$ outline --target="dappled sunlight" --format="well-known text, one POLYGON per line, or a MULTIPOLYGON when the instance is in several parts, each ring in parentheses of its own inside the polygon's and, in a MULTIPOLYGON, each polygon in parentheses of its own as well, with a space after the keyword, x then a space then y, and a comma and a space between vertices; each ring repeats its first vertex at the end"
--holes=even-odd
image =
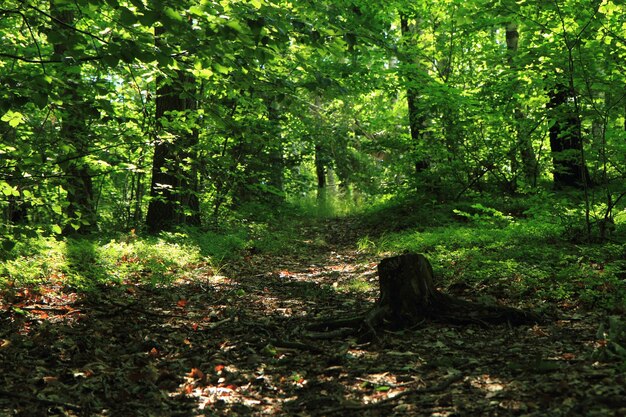
POLYGON ((626 160, 624 0, 489 1, 93 0, 1 0, 0 23, 0 416, 128 417, 273 416, 321 417, 626 416, 626 160))
MULTIPOLYGON (((355 336, 323 337, 306 329, 334 318, 349 318, 370 310, 379 295, 377 268, 381 255, 365 248, 355 249, 358 233, 349 219, 342 223, 334 219, 302 229, 293 239, 310 240, 312 250, 285 254, 252 249, 220 265, 173 240, 161 241, 151 248, 134 241, 110 243, 101 248, 90 242, 74 241, 49 257, 63 261, 36 285, 7 287, 1 299, 0 358, 8 363, 20 363, 5 373, 10 384, 0 390, 13 393, 0 409, 43 410, 52 407, 73 415, 89 410, 92 415, 250 415, 426 415, 430 416, 483 415, 490 412, 538 414, 546 409, 570 412, 605 407, 591 402, 590 398, 607 399, 606 380, 621 380, 615 368, 597 360, 613 357, 620 347, 621 329, 615 325, 599 336, 597 324, 605 320, 601 313, 584 312, 577 303, 563 299, 550 308, 560 319, 529 326, 453 326, 425 320, 408 329, 382 329, 373 342, 359 341, 355 336), (112 264, 117 272, 104 280, 112 264), (91 285, 73 286, 77 281, 91 285)), ((520 259, 501 257, 486 247, 473 247, 469 242, 486 241, 466 229, 454 235, 460 246, 449 253, 443 244, 435 248, 435 269, 442 275, 441 286, 452 293, 490 303, 508 302, 516 296, 507 292, 513 285, 528 286, 530 276, 542 277, 541 270, 528 268, 520 259), (465 278, 483 272, 480 282, 465 278), (487 252, 495 257, 480 260, 487 252)), ((599 262, 576 264, 562 274, 585 268, 590 278, 565 281, 581 286, 605 271, 599 262)), ((399 234, 406 244, 435 241, 426 231, 399 234)), ((626 398, 626 392, 614 387, 615 398, 626 398)), ((538 303, 537 293, 525 302, 538 303)), ((437 240, 446 234, 438 230, 437 240)))

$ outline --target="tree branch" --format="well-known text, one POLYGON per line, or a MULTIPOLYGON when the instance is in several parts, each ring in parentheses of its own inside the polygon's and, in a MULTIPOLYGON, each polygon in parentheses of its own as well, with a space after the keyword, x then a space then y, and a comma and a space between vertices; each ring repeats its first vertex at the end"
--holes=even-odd
MULTIPOLYGON (((36 59, 17 55, 6 53, 0 52, 0 57, 15 59, 24 62, 38 64, 65 63, 70 59, 36 59)), ((73 58, 75 61, 80 62, 96 61, 101 59, 101 56, 86 56, 79 58, 73 58)))
POLYGON ((97 40, 107 45, 109 42, 102 38, 89 32, 79 29, 55 17, 36 7, 32 5, 28 5, 27 7, 34 10, 50 19, 61 26, 74 31, 80 33, 97 40))

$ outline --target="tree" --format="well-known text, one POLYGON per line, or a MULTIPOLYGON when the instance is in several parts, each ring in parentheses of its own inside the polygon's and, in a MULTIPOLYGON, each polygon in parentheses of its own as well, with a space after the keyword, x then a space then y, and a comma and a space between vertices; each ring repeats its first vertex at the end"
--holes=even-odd
MULTIPOLYGON (((402 41, 407 48, 402 55, 401 59, 405 68, 406 95, 408 108, 409 131, 413 145, 419 149, 423 138, 423 134, 422 130, 425 122, 425 116, 420 105, 420 87, 424 83, 421 79, 423 75, 418 61, 414 55, 420 31, 419 24, 420 18, 416 16, 408 15, 408 12, 401 12, 400 22, 402 41)), ((428 163, 425 155, 416 155, 415 168, 417 174, 428 168, 428 163)))
MULTIPOLYGON (((183 223, 200 224, 199 209, 197 173, 193 167, 196 159, 195 150, 199 141, 192 114, 196 109, 194 94, 196 81, 182 70, 169 71, 165 68, 161 71, 171 74, 157 76, 155 142, 152 166, 152 175, 150 191, 151 198, 146 217, 146 223, 150 232, 155 233, 183 223), (185 119, 189 121, 188 125, 183 124, 185 119)), ((166 29, 162 26, 155 28, 155 43, 157 48, 165 47, 168 39, 166 29)))
POLYGON ((87 116, 94 113, 89 98, 80 96, 83 82, 80 63, 76 59, 81 47, 79 35, 73 27, 75 23, 75 12, 70 4, 57 0, 51 0, 50 6, 51 26, 51 34, 54 34, 53 57, 64 62, 57 68, 58 98, 62 104, 58 115, 60 126, 58 130, 59 140, 67 151, 59 154, 57 162, 65 175, 64 186, 67 193, 67 205, 65 211, 68 223, 63 232, 69 234, 78 231, 82 233, 93 231, 96 226, 96 215, 92 177, 86 159, 90 154, 90 132, 87 126, 87 116))
POLYGON ((556 86, 549 92, 549 101, 547 105, 550 110, 553 120, 549 129, 550 145, 553 161, 553 172, 554 184, 557 188, 566 187, 584 188, 589 184, 589 174, 583 158, 581 121, 580 117, 573 107, 572 103, 574 99, 571 90, 561 83, 557 82, 556 86))
MULTIPOLYGON (((537 179, 537 163, 530 135, 524 125, 525 116, 522 109, 522 103, 518 102, 517 98, 513 95, 510 99, 514 102, 513 115, 513 128, 516 140, 513 147, 513 151, 511 155, 512 165, 517 165, 516 161, 518 151, 522 166, 522 171, 527 184, 535 187, 537 179)), ((519 60, 518 55, 519 33, 518 24, 514 22, 508 22, 506 25, 506 31, 505 35, 507 48, 507 60, 512 73, 513 91, 518 89, 520 69, 518 63, 519 60)))

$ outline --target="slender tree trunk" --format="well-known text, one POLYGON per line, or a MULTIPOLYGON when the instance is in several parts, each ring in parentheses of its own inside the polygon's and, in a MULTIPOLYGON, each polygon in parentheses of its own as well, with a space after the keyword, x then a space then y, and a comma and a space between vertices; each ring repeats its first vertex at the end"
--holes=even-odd
POLYGON ((326 196, 326 167, 325 160, 326 158, 323 151, 323 146, 320 144, 316 144, 315 149, 315 162, 317 182, 317 198, 320 200, 325 200, 326 196))
MULTIPOLYGON (((425 119, 419 108, 420 96, 418 86, 418 81, 415 76, 415 69, 408 69, 406 74, 407 92, 406 90, 407 98, 409 125, 410 133, 413 145, 418 147, 422 139, 422 134, 421 130, 424 124, 425 119)), ((404 38, 410 38, 418 33, 417 27, 409 25, 407 16, 401 16, 401 33, 404 38)), ((428 162, 424 156, 418 154, 415 163, 415 169, 416 173, 422 172, 428 168, 428 162)), ((415 66, 415 62, 404 62, 408 68, 415 66)), ((411 60, 408 56, 404 58, 407 61, 411 60)))
MULTIPOLYGON (((511 156, 512 170, 517 164, 517 153, 515 149, 519 150, 519 155, 521 160, 523 173, 526 182, 532 186, 536 186, 536 171, 537 167, 536 158, 530 136, 524 130, 523 123, 525 116, 521 108, 520 104, 516 102, 513 112, 514 127, 516 138, 516 142, 511 156)), ((517 79, 518 66, 516 62, 516 58, 518 53, 519 35, 518 27, 516 23, 509 23, 506 27, 507 59, 509 66, 515 74, 515 79, 517 79)))
MULTIPOLYGON (((90 140, 85 116, 88 112, 85 103, 79 92, 82 81, 80 69, 70 68, 78 64, 69 61, 59 68, 58 79, 63 81, 59 94, 63 105, 60 120, 61 124, 60 133, 62 143, 66 144, 70 151, 60 157, 59 165, 65 175, 64 184, 67 194, 68 204, 64 212, 69 222, 64 229, 64 234, 81 233, 88 233, 96 227, 96 214, 92 179, 90 171, 85 159, 89 154, 89 146, 90 140)), ((74 12, 63 2, 52 0, 50 4, 50 11, 53 18, 52 25, 57 31, 63 35, 64 41, 54 44, 53 48, 54 54, 60 58, 73 55, 75 33, 71 28, 74 23, 74 12)))
POLYGON ((273 189, 274 193, 273 200, 284 201, 284 179, 285 163, 283 154, 284 152, 280 111, 276 103, 272 100, 267 104, 268 112, 268 117, 270 124, 270 131, 272 135, 269 154, 269 184, 273 189))
MULTIPOLYGON (((325 203, 327 199, 328 190, 327 189, 327 168, 330 161, 330 157, 328 147, 326 143, 324 143, 325 138, 321 130, 323 123, 320 114, 316 111, 315 115, 320 128, 315 135, 315 166, 317 182, 317 196, 318 202, 325 203)), ((315 98, 315 103, 316 109, 322 108, 321 97, 317 96, 315 98)))
MULTIPOLYGON (((200 201, 199 197, 200 186, 198 159, 199 130, 195 119, 191 134, 187 134, 183 136, 182 152, 179 163, 181 164, 182 173, 181 178, 182 206, 180 222, 191 225, 199 226, 201 224, 200 201), (186 161, 190 161, 188 166, 184 166, 186 161)), ((189 74, 184 77, 183 89, 191 93, 186 94, 185 103, 185 110, 197 112, 197 101, 194 95, 196 91, 196 79, 189 74)))

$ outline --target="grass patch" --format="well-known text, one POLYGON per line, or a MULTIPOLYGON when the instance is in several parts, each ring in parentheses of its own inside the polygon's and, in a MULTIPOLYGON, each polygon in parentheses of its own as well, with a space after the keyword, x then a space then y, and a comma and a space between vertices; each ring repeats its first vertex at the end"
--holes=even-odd
POLYGON ((337 285, 336 290, 340 292, 355 293, 367 293, 373 290, 378 285, 373 285, 366 279, 359 277, 355 278, 352 278, 348 280, 337 285))
POLYGON ((0 286, 35 286, 51 282, 58 282, 87 291, 96 287, 113 283, 130 282, 150 283, 156 285, 170 282, 177 277, 190 265, 195 265, 203 259, 198 247, 188 244, 169 242, 165 239, 152 237, 142 238, 135 236, 131 239, 125 238, 113 239, 105 243, 93 238, 57 240, 43 237, 29 239, 28 250, 15 249, 12 258, 0 264, 0 286))
MULTIPOLYGON (((615 242, 598 243, 593 241, 581 243, 581 238, 573 239, 572 234, 584 221, 583 213, 575 207, 566 209, 564 201, 522 201, 513 199, 492 205, 468 201, 459 203, 439 203, 439 214, 433 217, 431 204, 408 200, 370 212, 370 217, 365 219, 371 226, 380 221, 395 226, 395 230, 386 231, 378 236, 366 236, 358 242, 359 249, 373 252, 381 256, 409 251, 423 253, 429 257, 443 287, 463 283, 482 293, 491 293, 499 297, 516 298, 520 301, 531 299, 535 302, 579 302, 589 307, 626 310, 626 245, 616 237, 615 242)), ((618 230, 623 225, 616 221, 618 230)))

